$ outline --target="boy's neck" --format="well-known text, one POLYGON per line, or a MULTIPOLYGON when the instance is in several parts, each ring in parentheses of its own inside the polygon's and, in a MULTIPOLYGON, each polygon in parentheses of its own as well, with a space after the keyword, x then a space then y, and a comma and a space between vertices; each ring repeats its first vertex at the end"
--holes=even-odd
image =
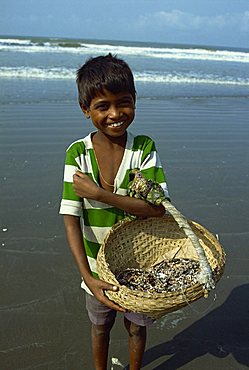
POLYGON ((125 147, 124 146, 126 145, 127 137, 127 132, 125 132, 125 134, 117 137, 109 136, 105 134, 100 131, 97 131, 97 132, 93 134, 92 138, 94 137, 93 141, 94 141, 95 144, 107 145, 112 146, 116 146, 116 145, 125 147))

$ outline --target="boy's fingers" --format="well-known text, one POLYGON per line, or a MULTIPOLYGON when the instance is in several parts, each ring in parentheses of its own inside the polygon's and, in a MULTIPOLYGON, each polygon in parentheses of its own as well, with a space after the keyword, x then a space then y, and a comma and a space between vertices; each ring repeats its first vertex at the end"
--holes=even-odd
POLYGON ((82 173, 83 172, 77 170, 74 175, 79 177, 83 177, 86 176, 86 175, 82 173))
POLYGON ((101 300, 103 304, 104 304, 110 308, 120 312, 125 312, 126 310, 118 305, 112 301, 107 297, 104 295, 101 300))
POLYGON ((103 295, 102 299, 102 303, 103 303, 109 307, 115 310, 120 312, 124 312, 126 311, 125 309, 121 307, 117 304, 109 299, 105 294, 105 290, 107 290, 117 292, 119 288, 117 288, 119 287, 108 283, 103 282, 103 286, 102 287, 104 295, 103 295))
POLYGON ((102 288, 104 290, 108 290, 117 291, 119 290, 118 286, 107 283, 103 283, 102 288))

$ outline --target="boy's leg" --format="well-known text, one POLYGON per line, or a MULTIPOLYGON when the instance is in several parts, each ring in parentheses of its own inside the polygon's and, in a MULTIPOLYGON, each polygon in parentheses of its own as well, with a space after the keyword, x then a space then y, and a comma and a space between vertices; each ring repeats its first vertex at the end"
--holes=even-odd
POLYGON ((110 332, 115 320, 116 315, 116 311, 112 310, 99 302, 95 297, 90 295, 86 292, 86 306, 90 320, 92 324, 91 334, 92 344, 92 349, 93 359, 95 366, 95 370, 107 370, 108 353, 110 336, 110 332))
POLYGON ((110 331, 114 323, 114 321, 113 321, 109 323, 104 325, 96 325, 92 324, 91 339, 92 337, 92 350, 93 358, 96 370, 107 370, 108 354, 110 335, 110 331))
POLYGON ((146 335, 147 333, 146 326, 152 324, 153 320, 143 315, 136 314, 132 313, 127 313, 129 314, 125 314, 124 319, 125 326, 128 332, 128 341, 130 370, 137 370, 141 369, 142 361, 146 343, 146 335))

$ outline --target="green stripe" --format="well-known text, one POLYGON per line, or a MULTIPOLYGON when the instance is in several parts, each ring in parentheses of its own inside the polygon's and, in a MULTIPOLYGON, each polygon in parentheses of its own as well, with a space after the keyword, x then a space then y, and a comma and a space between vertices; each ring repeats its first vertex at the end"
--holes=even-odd
POLYGON ((149 144, 151 145, 147 145, 146 148, 144 148, 141 159, 141 162, 142 164, 149 155, 150 157, 152 152, 156 152, 156 149, 154 143, 153 142, 149 144))
POLYGON ((131 171, 132 170, 128 169, 127 170, 125 174, 124 178, 120 186, 121 189, 127 189, 128 185, 129 181, 130 183, 129 175, 131 171))
POLYGON ((152 167, 150 168, 141 170, 141 171, 147 179, 152 179, 154 181, 161 183, 166 182, 164 172, 162 168, 160 167, 152 167))
POLYGON ((66 165, 70 165, 78 167, 78 163, 76 161, 74 157, 73 157, 69 154, 66 155, 65 163, 66 165))
POLYGON ((123 211, 116 208, 108 208, 104 209, 83 209, 83 214, 84 224, 87 226, 108 227, 112 227, 115 223, 124 218, 124 213, 123 211))
POLYGON ((75 194, 73 187, 73 183, 65 182, 64 181, 63 194, 63 199, 70 200, 81 201, 82 199, 75 194))
POLYGON ((72 143, 67 150, 67 154, 71 154, 72 156, 77 157, 81 155, 85 155, 85 145, 83 141, 78 141, 73 143, 72 143))
POLYGON ((135 137, 133 147, 132 149, 133 151, 140 150, 142 151, 142 155, 141 162, 143 162, 147 156, 151 154, 151 152, 156 151, 156 147, 154 141, 152 141, 149 137, 142 135, 135 137))
POLYGON ((135 137, 134 138, 132 150, 134 151, 139 150, 143 150, 148 144, 149 143, 155 143, 147 136, 143 135, 139 135, 135 137))
POLYGON ((80 157, 81 155, 85 155, 85 146, 83 142, 81 141, 82 142, 77 142, 73 144, 67 149, 66 154, 66 158, 65 163, 68 165, 73 165, 78 167, 78 163, 76 162, 76 158, 80 157))
MULTIPOLYGON (((148 179, 150 179, 157 182, 162 183, 166 182, 165 175, 163 169, 160 167, 152 167, 150 168, 141 170, 141 171, 145 176, 148 179)), ((129 175, 131 172, 131 170, 127 170, 124 178, 120 186, 121 189, 127 189, 128 185, 128 184, 130 181, 129 175)))
POLYGON ((91 242, 85 238, 84 239, 84 245, 87 256, 91 257, 95 259, 97 258, 97 256, 99 249, 101 245, 101 244, 93 242, 91 242))

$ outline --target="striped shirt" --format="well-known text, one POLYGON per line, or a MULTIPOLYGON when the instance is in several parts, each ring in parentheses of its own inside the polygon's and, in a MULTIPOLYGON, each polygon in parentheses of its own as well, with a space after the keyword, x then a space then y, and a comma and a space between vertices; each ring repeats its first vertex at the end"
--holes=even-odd
MULTIPOLYGON (((96 260, 98 251, 106 234, 110 230, 113 225, 125 217, 124 211, 104 203, 89 199, 77 197, 73 189, 73 176, 76 171, 79 170, 88 175, 95 183, 99 185, 99 171, 92 143, 92 132, 89 135, 82 139, 73 142, 66 151, 66 157, 64 175, 64 180, 63 195, 60 208, 60 214, 64 214, 82 217, 83 239, 87 257, 93 276, 97 277, 96 260)), ((127 141, 122 161, 114 181, 114 193, 125 196, 127 193, 127 189, 129 181, 129 174, 131 170, 137 168, 149 179, 159 182, 163 189, 166 197, 169 197, 164 172, 153 140, 147 136, 142 135, 136 136, 127 131, 127 141)), ((87 289, 83 281, 83 288, 87 289)))

